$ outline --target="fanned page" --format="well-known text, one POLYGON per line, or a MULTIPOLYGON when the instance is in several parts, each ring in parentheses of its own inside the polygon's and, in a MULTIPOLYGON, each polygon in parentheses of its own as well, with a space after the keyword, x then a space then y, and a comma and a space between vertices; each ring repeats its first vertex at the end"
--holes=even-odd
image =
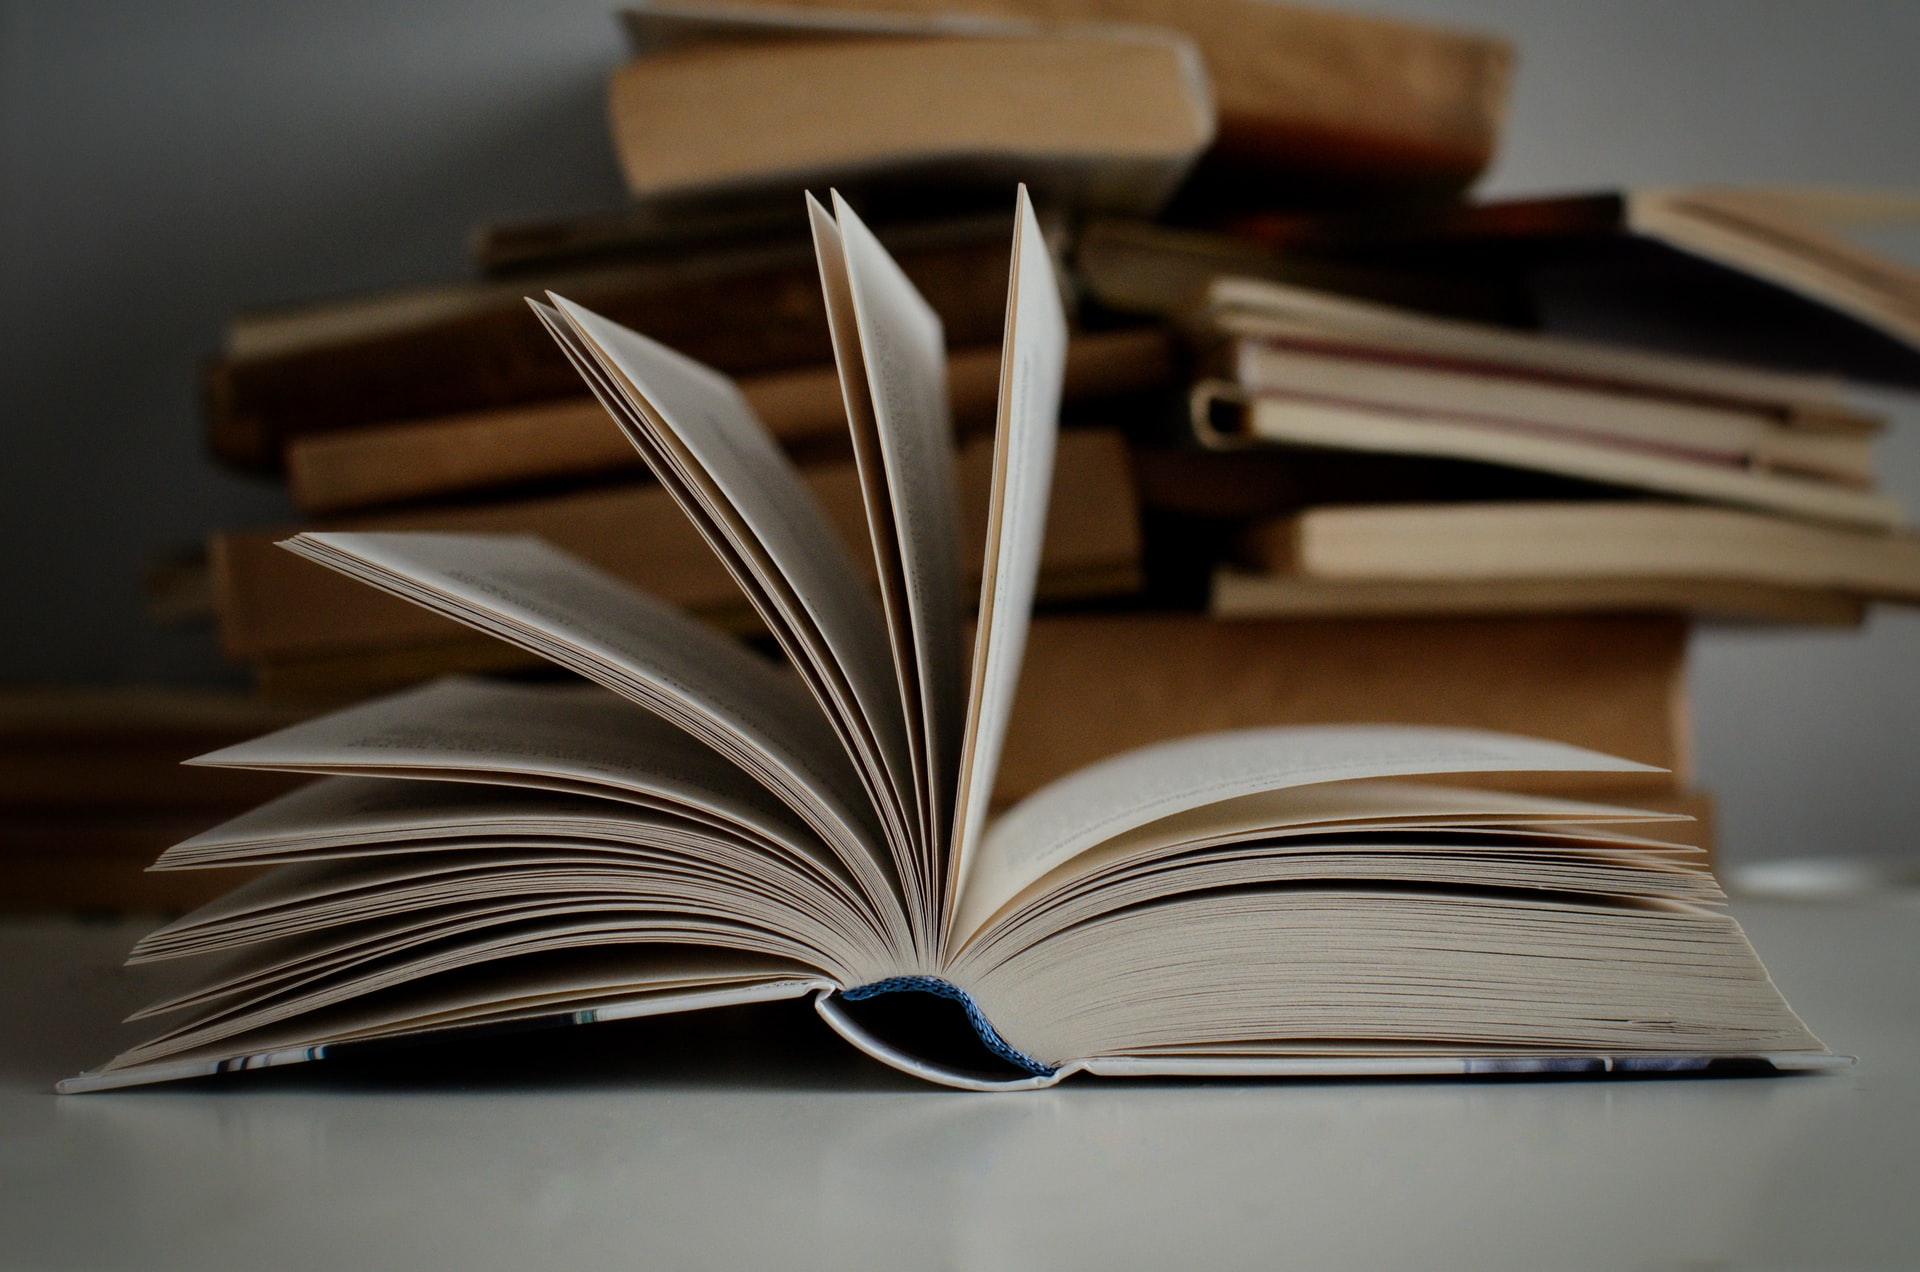
POLYGON ((1049 499, 1065 363, 1067 333, 1065 316, 1048 249, 1024 187, 1020 188, 1002 368, 988 534, 957 797, 958 804, 943 928, 950 945, 959 898, 970 890, 1025 649, 1049 499))
POLYGON ((847 860, 885 867, 886 848, 859 779, 838 739, 809 696, 768 661, 711 628, 538 540, 506 536, 369 533, 300 534, 286 545, 303 556, 527 649, 599 683, 664 717, 736 764, 776 794, 847 860))
MULTIPOLYGON (((683 730, 596 686, 546 687, 452 677, 317 717, 187 761, 193 765, 327 774, 465 781, 616 799, 685 816, 822 863, 837 859, 815 833, 767 789, 708 747, 690 745, 683 730)), ((194 859, 211 831, 169 849, 163 860, 194 859)))
POLYGON ((915 820, 907 719, 892 688, 893 667, 881 614, 815 497, 731 380, 689 358, 556 296, 553 307, 534 307, 620 427, 729 570, 800 673, 855 763, 910 895, 916 890, 912 839, 915 820))
POLYGON ((808 205, 830 327, 859 472, 902 702, 910 726, 919 816, 917 840, 922 886, 915 898, 921 929, 933 935, 944 890, 945 838, 951 823, 963 704, 959 541, 953 435, 948 406, 943 331, 938 317, 863 222, 836 192, 832 216, 809 195, 808 205))

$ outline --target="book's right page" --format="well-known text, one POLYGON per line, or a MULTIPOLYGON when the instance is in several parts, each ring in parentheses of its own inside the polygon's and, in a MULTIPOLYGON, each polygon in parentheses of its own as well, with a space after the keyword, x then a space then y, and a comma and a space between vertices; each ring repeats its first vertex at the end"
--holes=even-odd
POLYGON ((984 570, 970 684, 945 911, 948 934, 985 824, 1024 652, 1050 493, 1066 352, 1066 321, 1052 262, 1025 187, 1020 188, 1002 365, 997 435, 984 570))
POLYGON ((1359 724, 1280 727, 1208 733, 1139 748, 1083 768, 1046 786, 1005 813, 979 846, 958 911, 968 921, 954 927, 954 936, 962 940, 1022 889, 1081 853, 1148 823, 1211 804, 1263 792, 1335 782, 1466 773, 1537 772, 1654 772, 1654 767, 1551 741, 1471 729, 1359 724))

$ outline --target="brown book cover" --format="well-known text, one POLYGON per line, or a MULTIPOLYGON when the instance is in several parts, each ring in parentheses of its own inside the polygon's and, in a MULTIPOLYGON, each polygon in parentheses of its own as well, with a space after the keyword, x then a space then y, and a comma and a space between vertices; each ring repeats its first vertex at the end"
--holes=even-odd
POLYGON ((1438 284, 1467 281, 1531 299, 1535 321, 1551 329, 1763 365, 1911 385, 1920 384, 1920 271, 1853 240, 1854 228, 1913 219, 1912 197, 1874 192, 1797 189, 1692 188, 1628 190, 1359 213, 1250 215, 1234 221, 1233 229, 1270 249, 1329 268, 1389 270, 1438 284))
MULTIPOLYGON (((1691 761, 1684 675, 1687 623, 1675 616, 1405 617, 1220 620, 1181 612, 1036 615, 993 801, 1003 807, 1085 764, 1139 745, 1217 729, 1317 723, 1414 723, 1526 732, 1658 765, 1671 773, 1632 777, 1633 798, 1674 795, 1690 781, 1691 761)), ((263 660, 264 685, 291 699, 345 700, 443 674, 536 665, 538 659, 478 635, 456 632, 444 642, 263 660)), ((1578 791, 1597 795, 1588 776, 1578 791)))
POLYGON ((1920 536, 1909 531, 1875 532, 1834 528, 1736 510, 1668 502, 1591 500, 1424 504, 1320 508, 1250 527, 1241 545, 1242 561, 1268 574, 1339 581, 1520 583, 1557 580, 1669 581, 1793 589, 1920 605, 1920 536))
MULTIPOLYGON (((331 525, 330 529, 533 534, 665 599, 718 621, 738 621, 747 605, 731 576, 667 492, 650 482, 518 503, 385 514, 331 525)), ((442 642, 463 632, 457 624, 281 550, 275 544, 292 530, 217 535, 210 546, 217 609, 224 648, 237 658, 256 659, 442 642)), ((1072 429, 1061 435, 1042 566, 1042 594, 1055 597, 1124 594, 1140 585, 1140 531, 1127 450, 1116 432, 1072 429)), ((991 438, 978 438, 961 447, 958 461, 963 563, 982 560, 993 456, 991 438)), ((866 543, 865 513, 857 471, 851 462, 818 465, 809 470, 814 492, 849 545, 866 543)))
MULTIPOLYGON (((288 486, 298 509, 324 515, 476 492, 547 479, 597 477, 646 471, 639 455, 594 400, 583 397, 434 419, 308 435, 291 440, 287 448, 288 486)), ((1093 402, 1098 410, 1127 395, 1146 395, 1171 387, 1174 359, 1169 334, 1163 328, 1147 327, 1076 336, 1069 345, 1064 396, 1070 408, 1093 402)), ((841 382, 833 367, 819 367, 747 377, 740 389, 774 435, 792 450, 844 450, 848 444, 841 382)), ((990 428, 997 401, 1001 351, 993 348, 960 350, 948 359, 948 388, 956 427, 968 435, 990 428)))
POLYGON ((960 35, 938 23, 822 27, 788 13, 729 5, 636 11, 628 20, 638 33, 667 24, 673 28, 667 48, 649 47, 612 76, 608 106, 613 143, 630 194, 641 200, 784 202, 806 188, 928 200, 937 191, 1004 190, 1022 181, 1045 207, 1150 214, 1162 206, 1214 134, 1213 102, 1194 46, 1173 31, 1091 26, 1036 28, 977 26, 960 35))
POLYGON ((226 892, 247 876, 227 871, 201 870, 152 871, 148 869, 166 848, 204 830, 210 816, 236 815, 249 806, 244 802, 220 811, 132 814, 72 813, 61 815, 10 815, 0 818, 0 914, 76 911, 84 913, 163 913, 189 911, 226 892))
POLYGON ((282 792, 297 781, 280 775, 221 772, 181 767, 186 759, 293 722, 304 714, 225 690, 149 686, 15 689, 0 693, 0 817, 198 813, 234 811, 282 792))
MULTIPOLYGON (((209 447, 219 459, 242 469, 277 473, 289 438, 338 429, 576 397, 580 379, 529 310, 524 298, 550 288, 730 374, 752 374, 824 364, 832 355, 816 266, 807 243, 796 241, 553 276, 417 289, 242 315, 230 326, 226 350, 209 365, 204 385, 209 447)), ((941 317, 951 346, 996 344, 1005 320, 1006 245, 999 222, 969 221, 898 228, 888 246, 941 317)))

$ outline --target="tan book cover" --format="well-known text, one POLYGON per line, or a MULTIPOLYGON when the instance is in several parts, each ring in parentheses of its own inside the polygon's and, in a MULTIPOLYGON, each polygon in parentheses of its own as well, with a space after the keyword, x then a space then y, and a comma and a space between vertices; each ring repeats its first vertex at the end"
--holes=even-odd
POLYGON ((1671 616, 1214 620, 1200 615, 1118 614, 1035 618, 995 799, 1010 802, 1081 766, 1131 747, 1212 730, 1283 724, 1383 721, 1482 728, 1551 738, 1671 770, 1663 788, 1692 778, 1684 676, 1687 625, 1671 616))
POLYGON ((1513 583, 1558 580, 1654 580, 1793 589, 1912 604, 1920 602, 1920 534, 1834 528, 1730 509, 1650 501, 1536 502, 1389 505, 1320 508, 1253 527, 1244 538, 1244 560, 1265 573, 1303 578, 1376 581, 1513 583))
POLYGON ((827 184, 855 187, 894 180, 989 185, 1021 180, 1047 205, 1149 214, 1165 201, 1214 135, 1213 105, 1204 70, 1191 44, 1170 30, 1087 27, 1033 30, 818 32, 833 38, 769 39, 760 25, 742 24, 742 39, 698 39, 643 54, 614 73, 608 96, 613 143, 630 193, 640 199, 758 200, 827 184))
POLYGON ((1195 41, 1206 63, 1219 108, 1219 149, 1228 154, 1331 178, 1464 186, 1488 164, 1496 148, 1504 118, 1513 58, 1511 46, 1497 37, 1370 15, 1255 0, 777 0, 793 8, 934 13, 952 12, 1045 20, 1135 23, 1169 27, 1195 41))

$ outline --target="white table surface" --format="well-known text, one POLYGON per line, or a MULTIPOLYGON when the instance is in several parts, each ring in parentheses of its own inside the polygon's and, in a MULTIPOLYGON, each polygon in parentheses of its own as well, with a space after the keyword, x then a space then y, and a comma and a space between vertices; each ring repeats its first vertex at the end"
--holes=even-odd
POLYGON ((754 1055, 756 1034, 725 1023, 668 1030, 643 1022, 566 1031, 574 1040, 440 1078, 401 1065, 328 1072, 321 1065, 178 1087, 56 1098, 51 1081, 106 1056, 116 1019, 141 993, 116 964, 141 924, 14 920, 0 925, 0 1265, 33 1268, 747 1268, 925 1267, 1003 1271, 1089 1267, 1920 1268, 1920 894, 1865 901, 1741 903, 1737 912, 1789 999, 1828 1044, 1862 1058, 1847 1074, 1768 1079, 1150 1083, 1077 1079, 1049 1092, 983 1096, 923 1087, 855 1056, 800 1012, 774 1034, 800 1058, 754 1055))

